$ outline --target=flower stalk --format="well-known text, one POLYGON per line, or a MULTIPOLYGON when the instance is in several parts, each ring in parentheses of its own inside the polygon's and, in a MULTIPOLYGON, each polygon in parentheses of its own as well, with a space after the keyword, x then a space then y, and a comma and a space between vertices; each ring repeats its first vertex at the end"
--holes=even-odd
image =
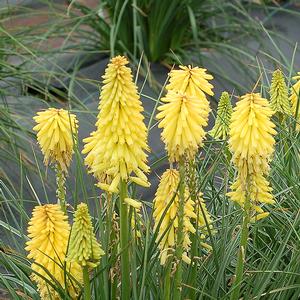
POLYGON ((248 238, 249 234, 250 216, 251 208, 251 201, 249 189, 250 182, 249 177, 249 175, 246 181, 246 197, 244 206, 242 227, 240 243, 235 274, 235 278, 233 286, 233 291, 231 295, 231 300, 238 300, 239 298, 244 269, 245 262, 246 258, 246 254, 248 238))
POLYGON ((91 299, 90 282, 89 274, 88 270, 88 266, 87 265, 82 268, 83 272, 84 288, 84 300, 89 300, 91 299))
POLYGON ((66 197, 66 193, 65 182, 66 178, 62 169, 60 165, 58 163, 56 166, 56 177, 57 191, 56 189, 57 202, 60 206, 62 210, 66 215, 67 212, 66 197))
POLYGON ((128 216, 128 208, 124 201, 127 196, 127 184, 123 179, 120 183, 119 193, 120 225, 120 237, 121 259, 121 295, 122 299, 126 300, 130 299, 130 275, 129 252, 129 239, 128 216))
POLYGON ((189 291, 189 298, 192 299, 196 299, 196 290, 193 288, 196 286, 197 270, 197 263, 195 259, 199 246, 198 237, 197 233, 199 228, 198 229, 199 217, 199 210, 200 210, 197 199, 197 195, 196 174, 196 168, 195 159, 189 162, 189 188, 191 200, 198 204, 195 207, 195 212, 197 216, 196 220, 195 221, 195 226, 196 232, 191 234, 191 270, 189 278, 188 285, 192 287, 189 291))
POLYGON ((177 242, 177 244, 175 253, 176 257, 176 263, 175 282, 174 299, 181 299, 182 283, 182 258, 184 250, 183 244, 184 240, 184 217, 185 195, 185 170, 184 159, 181 157, 179 161, 179 172, 180 176, 179 189, 179 196, 178 219, 177 242))
POLYGON ((265 212, 260 204, 272 204, 275 202, 271 193, 272 190, 266 177, 269 173, 270 168, 269 164, 274 148, 275 141, 273 136, 277 133, 274 129, 275 125, 271 120, 273 112, 270 107, 267 99, 263 98, 257 93, 243 95, 234 110, 231 120, 229 145, 233 155, 233 162, 238 172, 237 180, 231 186, 232 191, 227 194, 234 201, 240 205, 243 209, 243 218, 240 245, 238 253, 238 258, 235 275, 235 280, 231 296, 231 300, 235 300, 239 299, 244 268, 248 238, 250 222, 255 222, 268 216, 270 212, 265 212))
POLYGON ((164 286, 163 295, 163 299, 171 299, 171 277, 172 263, 172 259, 168 258, 166 264, 166 270, 164 278, 164 286))

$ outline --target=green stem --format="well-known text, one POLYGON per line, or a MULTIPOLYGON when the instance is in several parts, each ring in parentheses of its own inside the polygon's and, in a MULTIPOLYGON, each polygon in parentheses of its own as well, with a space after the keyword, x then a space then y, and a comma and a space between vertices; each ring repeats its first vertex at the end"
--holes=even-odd
POLYGON ((66 181, 65 175, 62 169, 58 164, 56 167, 56 174, 57 192, 56 190, 57 198, 57 203, 60 204, 62 210, 66 215, 67 210, 66 209, 66 200, 65 179, 66 181))
POLYGON ((199 247, 198 237, 195 232, 195 234, 191 234, 191 270, 188 285, 188 286, 192 287, 189 290, 189 299, 193 300, 196 299, 197 283, 196 278, 197 280, 197 260, 194 258, 198 255, 197 254, 199 247))
POLYGON ((83 268, 83 272, 84 288, 84 300, 89 300, 91 299, 90 284, 90 280, 88 271, 88 267, 86 266, 84 266, 83 268))
POLYGON ((164 300, 168 300, 171 299, 171 292, 170 294, 171 288, 171 274, 172 262, 169 258, 167 261, 167 265, 164 279, 163 298, 164 300))
POLYGON ((251 207, 249 190, 250 188, 250 180, 249 176, 247 176, 246 183, 246 197, 244 206, 243 219, 241 237, 239 250, 238 255, 237 264, 235 274, 235 278, 234 282, 233 287, 232 286, 233 291, 230 298, 232 300, 238 300, 239 298, 241 286, 242 281, 246 254, 247 245, 249 232, 250 216, 250 207, 251 207))
POLYGON ((120 184, 119 201, 120 199, 120 236, 121 258, 121 300, 130 300, 130 276, 129 253, 129 237, 128 232, 129 234, 128 223, 129 223, 128 216, 128 210, 127 206, 124 201, 127 196, 127 186, 126 182, 122 180, 120 184))
POLYGON ((111 284, 111 299, 118 299, 117 296, 118 284, 117 275, 115 275, 111 284))
MULTIPOLYGON (((116 269, 117 269, 117 266, 116 266, 118 259, 117 261, 118 253, 118 244, 113 242, 113 244, 111 247, 111 257, 114 262, 115 260, 115 264, 114 267, 113 265, 110 273, 111 279, 111 283, 110 298, 108 299, 117 299, 118 295, 118 285, 119 281, 116 269)), ((114 224, 112 227, 111 237, 111 241, 117 241, 119 237, 117 231, 117 229, 114 224)))
POLYGON ((177 266, 175 274, 175 284, 174 295, 173 300, 177 300, 181 299, 182 283, 182 272, 183 274, 182 265, 182 257, 184 249, 183 250, 184 232, 184 204, 185 198, 184 200, 185 188, 185 170, 184 161, 182 157, 179 162, 180 183, 179 184, 179 200, 178 217, 177 240, 177 244, 175 253, 177 262, 177 266))
POLYGON ((197 266, 197 260, 195 260, 196 255, 197 257, 199 246, 199 242, 197 234, 198 230, 198 225, 199 219, 198 221, 199 212, 200 206, 199 208, 199 203, 197 200, 196 174, 196 169, 195 160, 192 160, 189 165, 189 189, 191 200, 195 202, 196 204, 195 208, 195 212, 197 216, 195 224, 196 233, 191 233, 191 270, 189 278, 187 283, 190 287, 188 295, 189 295, 189 299, 193 300, 196 299, 196 292, 197 266))
MULTIPOLYGON (((101 265, 102 263, 104 267, 109 265, 108 259, 110 250, 110 236, 112 229, 112 210, 113 208, 112 197, 111 193, 106 193, 106 198, 107 202, 106 211, 105 218, 106 216, 106 228, 105 233, 106 231, 104 242, 106 256, 105 254, 101 260, 101 265)), ((109 289, 110 291, 109 285, 110 281, 109 280, 109 272, 110 268, 109 267, 105 267, 103 272, 103 276, 104 288, 103 286, 104 291, 105 299, 109 300, 109 289)))

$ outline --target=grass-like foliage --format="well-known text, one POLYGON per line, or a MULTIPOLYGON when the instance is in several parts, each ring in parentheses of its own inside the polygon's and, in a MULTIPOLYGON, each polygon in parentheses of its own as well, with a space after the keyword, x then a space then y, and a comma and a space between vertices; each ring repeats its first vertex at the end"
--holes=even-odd
MULTIPOLYGON (((243 263, 244 270, 243 279, 240 283, 240 295, 253 299, 298 299, 300 286, 299 279, 299 228, 300 224, 299 205, 300 198, 298 174, 300 170, 299 151, 299 133, 295 130, 297 121, 292 117, 288 117, 283 121, 273 116, 277 131, 275 152, 271 165, 271 171, 268 178, 272 185, 275 202, 275 206, 264 206, 270 214, 267 218, 251 224, 249 228, 246 257, 243 263)), ((207 231, 209 248, 198 242, 196 248, 192 246, 192 264, 182 264, 181 298, 189 297, 193 299, 228 299, 234 291, 233 285, 241 228, 242 210, 231 202, 226 195, 230 185, 236 177, 231 161, 231 156, 226 140, 215 140, 208 137, 187 174, 193 173, 192 185, 195 193, 202 191, 204 199, 212 219, 213 230, 207 231)), ((124 275, 121 271, 120 259, 124 250, 117 246, 120 240, 119 231, 119 199, 125 195, 95 192, 92 178, 82 180, 82 172, 86 172, 79 151, 75 145, 75 153, 76 169, 68 175, 76 185, 75 191, 69 190, 67 185, 67 201, 73 200, 76 208, 76 203, 83 201, 89 205, 97 237, 101 244, 105 253, 101 259, 99 265, 90 276, 90 294, 96 299, 112 299, 120 294, 121 279, 124 275), (78 190, 84 191, 79 198, 78 190)), ((1 276, 1 284, 14 299, 24 299, 24 297, 39 298, 36 288, 29 276, 32 272, 24 248, 24 243, 28 241, 24 231, 30 218, 29 208, 35 205, 47 203, 45 195, 37 195, 34 191, 35 182, 31 182, 23 172, 22 162, 20 161, 21 186, 30 186, 36 198, 24 198, 17 188, 13 190, 5 183, 1 181, 1 227, 4 234, 1 238, 1 254, 0 258, 3 270, 1 276)), ((129 296, 133 299, 159 299, 165 297, 166 278, 169 280, 171 296, 176 288, 174 278, 176 271, 176 264, 160 265, 157 235, 161 225, 153 229, 152 204, 141 199, 142 209, 139 214, 131 205, 127 217, 130 221, 127 230, 130 263, 127 276, 130 280, 129 296)), ((54 291, 64 299, 70 298, 65 289, 49 271, 45 268, 44 280, 48 285, 49 290, 54 291)), ((137 198, 135 183, 128 186, 128 198, 137 198)), ((82 283, 77 277, 73 279, 78 281, 78 297, 83 297, 84 291, 82 283)), ((268 96, 269 85, 260 84, 263 95, 268 96)), ((196 235, 202 235, 203 228, 196 226, 196 235)), ((68 216, 73 215, 73 207, 68 205, 68 216)), ((73 278, 66 268, 66 276, 73 278)), ((45 172, 41 166, 41 175, 45 172)), ((173 197, 168 205, 172 205, 173 197)), ((53 198, 48 201, 53 204, 53 198)), ((60 263, 59 268, 65 268, 60 263)))
MULTIPOLYGON (((89 26, 89 30, 85 30, 84 35, 87 41, 86 46, 93 49, 109 50, 113 56, 119 54, 125 54, 133 61, 137 61, 144 53, 146 60, 152 62, 163 61, 171 63, 179 58, 183 59, 191 55, 200 57, 199 49, 220 49, 222 45, 234 40, 242 35, 249 37, 259 37, 260 24, 248 14, 253 9, 263 10, 263 6, 257 6, 250 2, 241 4, 240 1, 200 0, 164 0, 160 1, 144 0, 107 0, 100 3, 95 9, 76 1, 71 1, 69 9, 72 26, 78 27, 84 24, 89 26), (76 7, 79 12, 73 9, 76 7), (80 13, 85 16, 80 17, 80 13)), ((241 44, 237 47, 241 50, 241 44)), ((232 46, 231 51, 236 47, 232 46)), ((226 51, 230 49, 222 49, 226 51)))
MULTIPOLYGON (((299 92, 292 78, 296 73, 294 61, 298 45, 290 57, 285 57, 274 39, 275 33, 264 28, 270 16, 282 9, 277 6, 265 7, 233 1, 192 1, 106 0, 93 9, 73 0, 64 8, 49 1, 42 1, 48 5, 49 21, 37 27, 32 26, 11 30, 5 25, 0 27, 0 235, 0 299, 3 293, 10 299, 269 299, 299 299, 300 291, 300 140, 298 115, 300 110, 299 92), (262 172, 272 188, 274 204, 262 204, 263 212, 258 211, 255 222, 249 222, 251 209, 233 202, 228 195, 239 174, 229 142, 232 107, 245 92, 259 92, 262 97, 279 101, 282 94, 294 94, 293 112, 275 113, 271 118, 276 130, 274 152, 266 159, 271 169, 262 172), (184 112, 191 117, 181 123, 189 122, 196 111, 206 110, 195 122, 200 122, 205 130, 197 137, 197 131, 191 131, 176 144, 172 139, 170 125, 179 111, 167 105, 175 99, 177 104, 195 100, 192 90, 182 95, 183 90, 173 91, 165 98, 171 88, 167 81, 155 97, 145 92, 144 85, 152 82, 151 71, 143 67, 143 59, 154 62, 161 61, 205 65, 207 61, 214 69, 213 76, 218 80, 223 79, 236 89, 226 88, 223 107, 215 109, 212 96, 198 96, 201 101, 208 99, 203 108, 196 105, 184 112), (136 160, 139 165, 124 165, 112 155, 114 149, 103 151, 101 142, 94 156, 87 162, 87 153, 82 154, 83 145, 81 128, 92 124, 98 140, 107 139, 106 146, 126 122, 127 128, 140 133, 122 137, 126 140, 132 136, 145 138, 144 133, 150 135, 157 130, 158 122, 164 133, 163 139, 168 145, 166 153, 148 152, 148 167, 160 179, 168 167, 174 170, 172 183, 164 186, 149 198, 144 198, 149 184, 138 170, 146 160, 143 153, 136 160), (135 103, 135 107, 126 118, 127 108, 120 112, 122 122, 108 134, 109 127, 121 109, 119 105, 104 118, 89 106, 89 100, 98 98, 96 94, 90 95, 89 88, 98 88, 100 81, 82 77, 80 71, 95 54, 108 55, 127 54, 134 77, 129 85, 118 84, 135 103), (44 131, 38 137, 43 153, 37 143, 34 120, 35 112, 49 107, 64 108, 67 115, 52 137, 43 140, 44 131), (238 44, 240 38, 252 35, 261 39, 263 33, 273 45, 273 56, 263 47, 259 55, 272 64, 265 64, 238 44), (228 65, 243 73, 248 84, 242 84, 231 78, 224 66, 213 60, 216 53, 222 53, 228 57, 228 65), (73 149, 71 166, 58 167, 51 141, 59 141, 61 149, 68 145, 68 160, 73 149), (265 8, 268 14, 263 23, 256 22, 249 13, 252 8, 260 9, 265 8), (77 53, 71 63, 67 66, 56 60, 57 54, 77 53), (271 79, 273 71, 279 68, 286 84, 278 87, 271 79), (152 109, 141 112, 137 101, 140 96, 151 104, 152 109), (76 126, 72 126, 69 112, 78 116, 79 135, 76 126), (213 133, 206 124, 208 112, 215 125, 213 133), (42 159, 45 152, 54 164, 45 166, 42 159), (47 47, 47 41, 63 40, 59 46, 47 47), (184 147, 191 136, 196 140, 192 147, 184 147), (205 49, 214 54, 205 58, 199 52, 205 49), (180 143, 184 154, 172 153, 180 143), (45 221, 51 215, 54 227, 46 225, 45 221), (128 125, 134 118, 138 119, 137 125, 128 125), (51 243, 45 248, 42 242, 49 239, 51 243), (112 171, 112 163, 122 167, 112 171), (135 82, 142 81, 135 92, 135 82), (34 220, 32 213, 35 206, 37 212, 34 220), (173 192, 164 195, 168 187, 173 192), (185 218, 189 214, 190 228, 185 218), (276 91, 284 87, 286 93, 276 91), (168 122, 162 123, 168 113, 168 122), (116 177, 119 181, 114 186, 113 181, 116 177), (218 126, 222 126, 221 135, 218 126)), ((16 8, 12 6, 0 10, 4 23, 23 15, 35 17, 36 11, 27 7, 16 8)), ((251 193, 245 188, 246 201, 253 201, 251 193)), ((128 149, 131 158, 136 150, 136 144, 128 149)), ((106 104, 116 94, 106 93, 106 104)), ((65 153, 59 156, 60 162, 65 162, 65 153)), ((47 124, 47 118, 37 121, 47 124)), ((184 131, 184 126, 175 133, 184 131)))

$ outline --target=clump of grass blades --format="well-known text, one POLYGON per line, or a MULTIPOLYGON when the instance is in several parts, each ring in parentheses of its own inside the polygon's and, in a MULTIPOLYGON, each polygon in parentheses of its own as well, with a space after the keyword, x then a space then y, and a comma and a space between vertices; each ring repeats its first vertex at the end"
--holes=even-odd
POLYGON ((153 62, 166 60, 170 62, 189 57, 191 51, 196 58, 201 48, 217 49, 230 40, 234 40, 236 36, 247 35, 257 37, 256 33, 261 29, 248 13, 254 5, 250 4, 231 3, 224 1, 201 1, 191 0, 177 1, 164 0, 160 1, 130 0, 123 1, 115 0, 108 0, 98 5, 96 9, 81 4, 76 1, 72 1, 69 8, 70 15, 74 18, 73 22, 86 24, 91 28, 93 35, 89 30, 82 34, 92 43, 88 44, 88 48, 95 42, 95 46, 105 50, 110 50, 110 55, 127 54, 133 61, 138 62, 138 58, 144 53, 147 60, 153 62), (77 8, 84 16, 79 18, 73 8, 77 8))

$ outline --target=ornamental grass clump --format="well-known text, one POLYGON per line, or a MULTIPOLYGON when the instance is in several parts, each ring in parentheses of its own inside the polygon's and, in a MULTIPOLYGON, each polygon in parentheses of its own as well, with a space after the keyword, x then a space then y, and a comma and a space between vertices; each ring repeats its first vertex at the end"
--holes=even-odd
POLYGON ((299 131, 300 129, 299 119, 300 119, 300 81, 300 72, 298 72, 297 75, 292 78, 295 82, 296 81, 294 85, 291 88, 290 96, 290 100, 292 105, 292 111, 297 123, 296 129, 299 131))
POLYGON ((237 178, 231 187, 232 191, 228 194, 232 201, 236 202, 241 206, 244 211, 239 255, 236 270, 236 277, 231 298, 235 300, 239 298, 239 294, 243 271, 248 235, 250 221, 256 221, 269 215, 263 211, 261 204, 273 204, 274 202, 269 184, 265 177, 269 172, 269 163, 274 150, 275 140, 273 136, 277 133, 274 129, 275 125, 271 120, 273 112, 270 107, 267 99, 263 98, 257 93, 251 93, 243 96, 237 104, 232 115, 230 127, 230 132, 229 145, 233 155, 233 162, 237 170, 237 178))
POLYGON ((32 280, 37 284, 40 295, 42 299, 61 299, 58 294, 51 285, 55 285, 54 280, 74 298, 77 296, 80 290, 78 283, 82 283, 82 277, 79 266, 77 262, 67 263, 65 259, 68 245, 70 227, 67 221, 67 217, 63 212, 58 204, 48 204, 41 206, 36 206, 32 212, 32 216, 28 224, 28 236, 30 240, 26 244, 26 249, 29 253, 28 258, 33 260, 31 267, 33 272, 31 276, 32 280), (53 284, 48 284, 48 281, 53 284))
POLYGON ((33 118, 37 124, 32 130, 37 131, 37 139, 44 157, 44 162, 46 166, 50 163, 54 164, 56 173, 57 189, 57 197, 58 201, 62 207, 63 211, 66 211, 65 192, 65 176, 67 173, 72 158, 74 143, 77 134, 78 122, 75 115, 63 109, 50 108, 48 109, 37 113, 37 115, 33 118))
POLYGON ((226 139, 229 133, 229 129, 230 121, 232 114, 232 107, 230 99, 230 94, 229 96, 228 92, 223 92, 220 98, 218 105, 217 111, 217 115, 213 129, 210 131, 210 135, 215 138, 218 139, 226 139))
POLYGON ((283 73, 279 69, 275 71, 274 70, 272 77, 272 81, 270 91, 270 106, 272 110, 276 113, 283 115, 281 116, 287 115, 291 115, 292 111, 288 94, 288 90, 284 77, 283 73))

